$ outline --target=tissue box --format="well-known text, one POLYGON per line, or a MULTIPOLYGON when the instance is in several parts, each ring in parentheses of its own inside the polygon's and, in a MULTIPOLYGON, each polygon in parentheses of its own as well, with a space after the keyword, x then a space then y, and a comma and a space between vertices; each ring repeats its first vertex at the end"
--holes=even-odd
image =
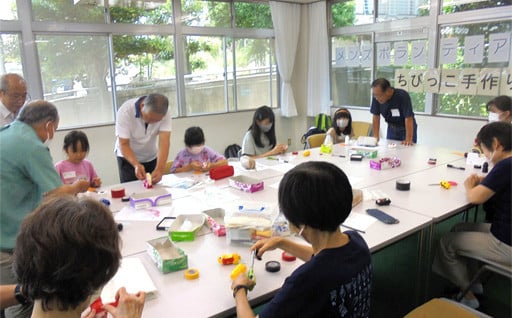
POLYGON ((160 205, 164 205, 172 203, 172 195, 163 189, 153 189, 153 190, 131 195, 130 198, 130 205, 136 209, 145 209, 150 208, 154 206, 160 205))
POLYGON ((378 154, 378 150, 373 147, 351 147, 350 152, 350 153, 354 153, 363 155, 363 157, 368 158, 376 158, 378 154))
POLYGON ((197 232, 201 229, 206 219, 205 214, 190 214, 188 215, 178 215, 176 219, 169 228, 169 238, 173 241, 193 241, 197 232))
POLYGON ((393 168, 400 166, 401 162, 399 158, 395 157, 391 158, 383 158, 376 160, 370 160, 370 168, 378 170, 382 170, 386 169, 393 168))
POLYGON ((155 239, 146 242, 146 250, 150 257, 162 273, 167 273, 180 270, 187 269, 188 267, 188 258, 184 251, 171 242, 168 237, 164 237, 155 239))
POLYGON ((226 229, 224 223, 224 219, 225 213, 224 209, 220 208, 214 208, 216 209, 212 209, 204 211, 203 212, 206 216, 206 220, 208 224, 209 227, 216 236, 225 236, 226 234, 226 229))
POLYGON ((253 242, 263 238, 269 238, 272 234, 272 222, 277 216, 276 208, 269 205, 253 202, 242 202, 228 210, 224 220, 226 228, 228 241, 243 242, 253 242))
POLYGON ((235 176, 230 178, 229 181, 229 185, 235 188, 237 188, 243 191, 251 193, 259 191, 264 189, 264 182, 259 180, 254 179, 243 175, 238 175, 240 176, 235 176))

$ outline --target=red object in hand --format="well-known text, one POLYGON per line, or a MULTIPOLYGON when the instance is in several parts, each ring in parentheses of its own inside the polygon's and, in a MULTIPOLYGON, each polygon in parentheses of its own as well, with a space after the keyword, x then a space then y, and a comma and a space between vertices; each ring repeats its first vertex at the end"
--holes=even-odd
MULTIPOLYGON (((91 310, 95 310, 96 313, 100 313, 104 311, 103 307, 104 305, 102 302, 101 297, 98 297, 90 306, 91 310)), ((110 305, 117 307, 119 300, 117 298, 115 302, 107 303, 110 305)))

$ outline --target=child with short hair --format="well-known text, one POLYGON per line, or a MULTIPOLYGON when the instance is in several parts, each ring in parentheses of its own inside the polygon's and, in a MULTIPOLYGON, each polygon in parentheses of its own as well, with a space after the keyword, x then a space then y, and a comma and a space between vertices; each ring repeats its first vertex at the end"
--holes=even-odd
POLYGON ((182 149, 177 155, 170 170, 171 173, 176 173, 189 171, 193 170, 206 172, 216 167, 222 166, 227 164, 226 158, 209 147, 205 145, 205 139, 203 131, 200 127, 194 126, 188 128, 185 132, 184 141, 186 148, 182 149))
POLYGON ((69 158, 60 161, 55 164, 55 168, 64 184, 71 184, 80 179, 89 181, 91 187, 97 187, 101 186, 101 180, 97 175, 91 162, 85 159, 89 151, 89 143, 86 134, 81 131, 74 130, 65 135, 63 149, 69 158))
MULTIPOLYGON (((328 162, 310 161, 298 165, 285 174, 279 185, 278 196, 279 209, 290 223, 290 230, 303 238, 308 244, 301 244, 287 238, 276 236, 256 242, 251 248, 260 257, 267 251, 279 248, 306 262, 300 266, 285 280, 283 285, 270 302, 266 304, 259 314, 259 318, 276 317, 368 317, 370 313, 370 302, 372 283, 372 268, 370 251, 363 238, 355 231, 341 231, 340 226, 350 214, 353 200, 352 188, 346 175, 340 168, 328 162)), ((254 317, 246 294, 257 283, 246 275, 238 275, 232 282, 233 296, 235 300, 238 317, 254 317)))

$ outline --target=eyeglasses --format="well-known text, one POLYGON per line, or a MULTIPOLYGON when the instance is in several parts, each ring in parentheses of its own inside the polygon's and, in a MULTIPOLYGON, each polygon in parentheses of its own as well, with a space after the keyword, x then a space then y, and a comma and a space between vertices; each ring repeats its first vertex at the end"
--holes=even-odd
POLYGON ((31 100, 31 98, 29 94, 28 93, 20 94, 16 94, 6 93, 4 94, 10 98, 18 100, 22 99, 26 101, 27 102, 31 100))

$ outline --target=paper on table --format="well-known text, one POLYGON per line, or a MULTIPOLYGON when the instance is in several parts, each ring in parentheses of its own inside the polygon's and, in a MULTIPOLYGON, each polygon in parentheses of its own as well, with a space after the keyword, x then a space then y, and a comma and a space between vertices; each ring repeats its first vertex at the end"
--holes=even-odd
POLYGON ((265 168, 267 169, 249 171, 245 171, 240 174, 243 175, 248 176, 250 177, 259 180, 269 179, 270 178, 283 175, 283 172, 273 169, 265 168))
POLYGON ((149 209, 136 209, 130 206, 124 206, 119 212, 114 214, 115 220, 122 221, 134 220, 141 221, 160 221, 163 217, 170 216, 174 208, 173 206, 159 206, 153 207, 149 209))
POLYGON ((101 293, 102 302, 105 303, 114 302, 116 293, 119 288, 125 287, 127 292, 133 294, 142 291, 146 293, 146 299, 150 299, 156 297, 157 293, 157 290, 152 280, 142 262, 139 258, 123 258, 120 266, 117 272, 114 276, 104 287, 101 293))
POLYGON ((375 222, 377 221, 377 219, 367 215, 353 212, 354 213, 350 213, 348 217, 342 225, 342 226, 346 226, 348 228, 358 230, 364 232, 375 222))
POLYGON ((280 164, 272 166, 270 168, 281 172, 284 173, 288 172, 290 170, 296 166, 290 163, 280 163, 280 164))

